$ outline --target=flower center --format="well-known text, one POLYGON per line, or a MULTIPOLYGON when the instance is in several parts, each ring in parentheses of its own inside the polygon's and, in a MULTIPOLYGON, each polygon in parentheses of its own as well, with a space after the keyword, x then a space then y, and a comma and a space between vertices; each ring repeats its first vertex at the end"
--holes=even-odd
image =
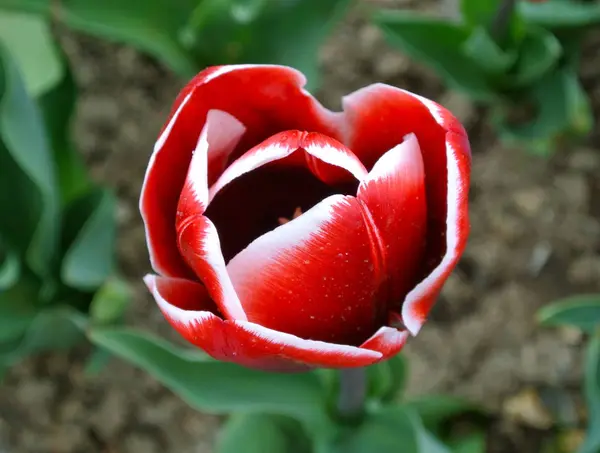
POLYGON ((215 225, 218 231, 223 255, 226 263, 258 237, 296 218, 330 195, 337 194, 355 194, 358 182, 354 182, 331 186, 321 181, 306 167, 269 164, 245 174, 237 178, 218 192, 209 205, 205 214, 215 225), (291 219, 281 214, 292 213, 291 219))

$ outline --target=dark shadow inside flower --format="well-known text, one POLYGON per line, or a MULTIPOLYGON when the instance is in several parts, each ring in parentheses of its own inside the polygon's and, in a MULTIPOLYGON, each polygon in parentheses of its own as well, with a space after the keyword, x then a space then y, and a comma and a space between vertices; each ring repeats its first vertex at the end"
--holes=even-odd
POLYGON ((329 185, 320 180, 306 166, 288 166, 282 160, 258 168, 237 178, 218 192, 209 205, 205 214, 215 225, 219 234, 223 256, 226 263, 255 239, 281 225, 280 218, 292 219, 299 208, 301 212, 305 212, 324 199, 333 194, 355 195, 359 182, 353 178, 346 182, 329 185))

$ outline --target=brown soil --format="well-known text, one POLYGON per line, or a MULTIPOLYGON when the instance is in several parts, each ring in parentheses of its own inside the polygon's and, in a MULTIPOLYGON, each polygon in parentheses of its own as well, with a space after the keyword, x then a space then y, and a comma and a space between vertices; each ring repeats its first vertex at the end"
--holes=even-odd
MULTIPOLYGON (((600 211, 598 207, 600 160, 600 134, 595 133, 586 144, 570 147, 549 161, 499 144, 487 124, 485 114, 455 93, 446 92, 434 74, 386 46, 377 30, 356 12, 340 28, 322 51, 323 87, 317 95, 327 106, 338 109, 340 96, 372 82, 386 82, 431 97, 453 110, 469 129, 473 152, 473 185, 471 193, 472 233, 467 252, 448 284, 428 323, 405 350, 411 364, 410 393, 445 392, 470 398, 491 410, 496 420, 490 431, 490 453, 535 452, 550 434, 531 401, 522 397, 525 389, 579 389, 582 340, 570 331, 540 329, 533 318, 537 308, 560 296, 585 291, 600 290, 600 211)), ((218 418, 195 412, 150 377, 124 363, 114 361, 96 379, 84 377, 82 355, 74 353, 67 357, 58 354, 29 359, 12 370, 0 391, 0 452, 15 453, 176 453, 210 452, 218 426, 218 418)), ((96 178, 116 189, 120 199, 120 259, 122 268, 135 287, 136 295, 130 322, 167 335, 172 334, 139 280, 149 269, 142 226, 136 206, 145 167, 156 136, 182 83, 153 61, 128 48, 68 34, 61 39, 73 63, 82 93, 76 124, 76 139, 96 178)), ((600 73, 597 53, 592 52, 581 70, 596 111, 600 114, 600 73)))

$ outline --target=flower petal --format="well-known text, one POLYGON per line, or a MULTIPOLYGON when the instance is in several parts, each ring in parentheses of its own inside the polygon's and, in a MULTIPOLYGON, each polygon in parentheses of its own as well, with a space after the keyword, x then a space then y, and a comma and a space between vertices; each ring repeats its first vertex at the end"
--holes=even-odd
MULTIPOLYGON (((185 180, 191 157, 210 110, 218 110, 229 113, 247 128, 236 150, 239 154, 279 131, 293 129, 317 131, 334 136, 340 116, 327 110, 302 88, 305 83, 304 75, 291 68, 271 65, 237 65, 210 68, 198 74, 181 92, 175 102, 171 114, 156 143, 146 174, 140 202, 140 209, 144 219, 153 268, 162 275, 191 277, 191 273, 177 252, 175 235, 175 217, 179 196, 185 180)), ((209 150, 208 177, 209 185, 219 177, 222 165, 213 165, 209 150)))
MULTIPOLYGON (((319 133, 311 133, 295 130, 289 130, 274 135, 241 156, 228 167, 210 189, 210 201, 225 186, 241 176, 264 165, 285 159, 301 149, 307 153, 305 160, 308 166, 314 174, 325 182, 332 184, 341 181, 347 181, 350 174, 360 182, 367 176, 367 171, 354 154, 342 144, 331 138, 319 133)), ((293 160, 294 164, 299 165, 298 160, 293 160)))
POLYGON ((399 309, 408 291, 414 287, 420 271, 423 254, 425 248, 427 212, 423 160, 417 139, 414 134, 409 134, 402 143, 386 153, 376 162, 368 176, 359 187, 357 198, 365 205, 370 217, 384 263, 387 277, 387 299, 390 304, 389 309, 399 309))
POLYGON ((382 353, 377 351, 302 339, 295 336, 274 331, 256 324, 240 321, 225 321, 220 318, 202 285, 191 281, 149 275, 144 279, 168 322, 188 341, 204 350, 215 359, 229 361, 254 368, 276 371, 300 371, 309 367, 345 367, 366 366, 382 359, 382 353))
POLYGON ((343 129, 346 133, 345 143, 370 170, 381 155, 401 142, 407 134, 414 133, 420 145, 424 164, 427 207, 427 244, 421 277, 423 281, 409 293, 403 305, 402 316, 407 327, 413 335, 419 331, 445 280, 455 266, 465 247, 469 228, 467 205, 467 194, 469 185, 471 153, 464 127, 447 110, 432 101, 397 88, 381 84, 375 84, 360 90, 344 98, 343 102, 346 123, 343 129))
POLYGON ((232 259, 227 266, 233 284, 250 322, 304 338, 342 344, 358 345, 384 324, 386 315, 385 304, 379 302, 378 291, 382 277, 378 251, 373 247, 361 205, 355 197, 334 195, 327 198, 299 217, 259 237, 232 259))
MULTIPOLYGON (((171 178, 177 177, 177 173, 157 171, 155 156, 162 146, 179 114, 180 109, 173 117, 157 143, 154 154, 150 160, 140 202, 142 216, 145 222, 150 258, 154 269, 163 274, 190 277, 191 273, 179 255, 175 242, 169 241, 169 237, 174 230, 176 221, 175 217, 169 217, 163 209, 172 195, 170 187, 179 184, 171 178), (154 184, 158 184, 157 177, 163 177, 161 190, 145 190, 154 184)), ((244 133, 245 129, 243 125, 227 112, 212 110, 207 113, 207 119, 198 139, 188 171, 188 175, 181 195, 178 212, 186 216, 191 215, 195 212, 203 212, 208 202, 208 175, 222 171, 226 161, 244 133)), ((183 101, 182 107, 187 103, 183 101)))
POLYGON ((188 265, 205 286, 210 296, 215 302, 226 319, 236 319, 247 320, 246 315, 230 279, 221 250, 218 233, 214 225, 207 217, 200 215, 187 217, 185 221, 178 226, 178 244, 180 252, 188 265))
POLYGON ((405 330, 401 330, 391 327, 381 327, 375 334, 361 345, 360 348, 372 350, 380 352, 382 355, 382 360, 388 359, 399 353, 406 343, 409 335, 409 332, 405 330))

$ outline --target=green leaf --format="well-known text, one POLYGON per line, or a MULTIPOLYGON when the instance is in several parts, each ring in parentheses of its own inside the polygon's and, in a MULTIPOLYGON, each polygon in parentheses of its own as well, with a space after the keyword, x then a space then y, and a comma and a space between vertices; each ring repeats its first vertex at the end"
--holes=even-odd
POLYGON ((339 21, 349 5, 350 0, 286 0, 282 1, 260 0, 206 0, 198 4, 187 25, 181 32, 182 40, 204 65, 230 63, 267 63, 293 66, 304 73, 311 88, 316 86, 318 77, 317 54, 324 40, 339 21))
POLYGON ((462 47, 464 54, 472 60, 472 64, 480 66, 486 73, 493 74, 503 74, 516 62, 517 55, 514 51, 506 52, 500 48, 483 27, 477 27, 462 47))
POLYGON ((502 2, 501 0, 460 0, 460 10, 464 22, 474 28, 481 26, 485 28, 489 27, 493 18, 502 2))
POLYGON ((391 45, 399 47, 410 56, 430 66, 438 72, 451 87, 466 93, 475 99, 482 100, 489 100, 495 96, 488 83, 483 69, 473 64, 472 59, 462 53, 462 49, 470 35, 470 30, 465 26, 437 19, 424 17, 407 12, 391 11, 381 11, 374 16, 375 22, 380 26, 391 45))
POLYGON ((220 431, 217 441, 216 453, 237 453, 243 450, 243 453, 306 453, 311 451, 310 443, 302 431, 302 427, 291 419, 267 414, 253 414, 239 413, 231 416, 220 431))
POLYGON ((591 338, 586 351, 584 365, 584 393, 587 405, 588 413, 588 430, 583 444, 578 451, 578 453, 597 453, 600 449, 600 431, 598 428, 600 425, 600 332, 596 332, 596 334, 591 338))
POLYGON ((197 358, 165 341, 143 333, 125 329, 96 328, 91 330, 90 337, 92 342, 117 356, 142 368, 178 395, 194 408, 215 413, 225 413, 233 411, 256 411, 287 415, 318 425, 326 424, 327 418, 325 408, 323 389, 317 376, 311 373, 287 374, 268 373, 247 369, 235 364, 197 358))
POLYGON ((572 28, 577 28, 587 26, 592 26, 600 23, 600 4, 597 2, 587 2, 568 0, 547 0, 543 2, 519 2, 517 5, 521 14, 527 22, 549 29, 572 28))
MULTIPOLYGON (((107 190, 92 192, 91 198, 84 198, 93 205, 93 210, 84 223, 66 252, 61 267, 61 278, 67 285, 84 290, 93 290, 102 285, 112 272, 113 268, 115 251, 116 219, 115 220, 116 201, 113 195, 107 190)), ((68 215, 68 219, 72 219, 76 214, 68 215)))
POLYGON ((63 76, 64 69, 56 49, 51 31, 48 23, 39 17, 27 14, 3 11, 0 15, 0 40, 11 52, 20 71, 23 75, 25 85, 29 95, 35 97, 47 91, 57 84, 63 76))
POLYGON ((0 79, 2 83, 2 90, 0 100, 0 169, 0 188, 7 190, 0 198, 0 205, 4 212, 11 212, 9 219, 3 220, 0 230, 6 241, 12 246, 23 246, 27 243, 26 260, 30 267, 40 275, 48 275, 57 250, 59 227, 59 203, 52 158, 42 120, 38 107, 28 95, 16 65, 5 50, 0 47, 0 79), (14 218, 22 214, 23 218, 14 218))
POLYGON ((560 140, 571 135, 580 136, 586 134, 591 128, 593 121, 590 105, 585 92, 581 86, 576 73, 568 68, 561 68, 550 73, 536 84, 532 89, 530 95, 537 109, 537 114, 533 120, 528 123, 516 125, 509 124, 503 116, 496 113, 493 119, 501 133, 502 139, 509 142, 524 141, 528 142, 530 149, 539 154, 547 155, 553 152, 560 140))
POLYGON ((65 350, 71 348, 85 338, 83 333, 86 327, 86 319, 78 312, 68 307, 54 307, 39 312, 28 326, 20 342, 11 350, 0 352, 0 365, 9 366, 30 355, 46 351, 57 350, 65 350))
POLYGON ((19 280, 9 288, 0 291, 0 344, 14 341, 20 338, 25 332, 36 316, 36 312, 35 305, 39 289, 39 283, 23 274, 19 280))
POLYGON ((123 317, 125 311, 129 304, 131 297, 131 291, 126 282, 116 277, 112 277, 104 282, 104 283, 96 293, 93 298, 90 307, 90 316, 93 323, 98 324, 107 324, 115 322, 123 317))
POLYGON ((161 60, 181 75, 187 77, 193 76, 199 68, 178 40, 178 32, 185 24, 198 0, 104 0, 100 1, 80 0, 64 0, 57 2, 50 0, 0 0, 0 5, 13 10, 44 14, 49 19, 57 20, 74 29, 106 39, 126 43, 152 55, 161 60))
POLYGON ((98 374, 108 363, 113 356, 107 351, 101 348, 96 348, 88 359, 85 366, 85 374, 88 376, 93 376, 98 374))
POLYGON ((82 156, 74 149, 71 139, 71 124, 74 113, 77 93, 73 76, 66 61, 62 61, 65 69, 64 75, 59 84, 39 98, 39 102, 52 146, 54 161, 57 168, 60 191, 63 205, 69 203, 90 189, 90 183, 82 156))
POLYGON ((479 412, 480 410, 473 404, 461 398, 443 394, 437 395, 431 394, 418 397, 404 403, 403 405, 416 413, 420 418, 427 429, 435 433, 439 430, 441 424, 459 415, 470 412, 479 412))
POLYGON ((11 250, 4 250, 0 241, 0 293, 14 285, 17 281, 21 272, 21 263, 18 254, 11 250))
POLYGON ((480 432, 473 432, 457 440, 452 441, 450 444, 452 453, 486 453, 486 443, 485 434, 480 432))
POLYGON ((562 54, 561 46, 557 38, 550 32, 541 28, 535 27, 528 27, 525 36, 518 49, 518 58, 511 72, 510 79, 511 86, 516 87, 525 87, 538 81, 555 67, 559 60, 562 54))
POLYGON ((372 397, 387 402, 392 401, 402 395, 405 389, 406 383, 408 376, 408 366, 407 362, 403 356, 399 354, 389 360, 367 367, 369 389, 368 394, 372 397))
POLYGON ((587 333, 592 333, 600 324, 600 294, 584 294, 580 295, 572 296, 554 302, 540 309, 537 314, 538 321, 543 325, 550 326, 568 325, 576 327, 587 333))
POLYGON ((399 453, 450 453, 447 449, 424 428, 418 417, 410 410, 404 407, 396 406, 387 406, 367 416, 361 425, 344 430, 331 444, 322 449, 323 453, 399 453))

